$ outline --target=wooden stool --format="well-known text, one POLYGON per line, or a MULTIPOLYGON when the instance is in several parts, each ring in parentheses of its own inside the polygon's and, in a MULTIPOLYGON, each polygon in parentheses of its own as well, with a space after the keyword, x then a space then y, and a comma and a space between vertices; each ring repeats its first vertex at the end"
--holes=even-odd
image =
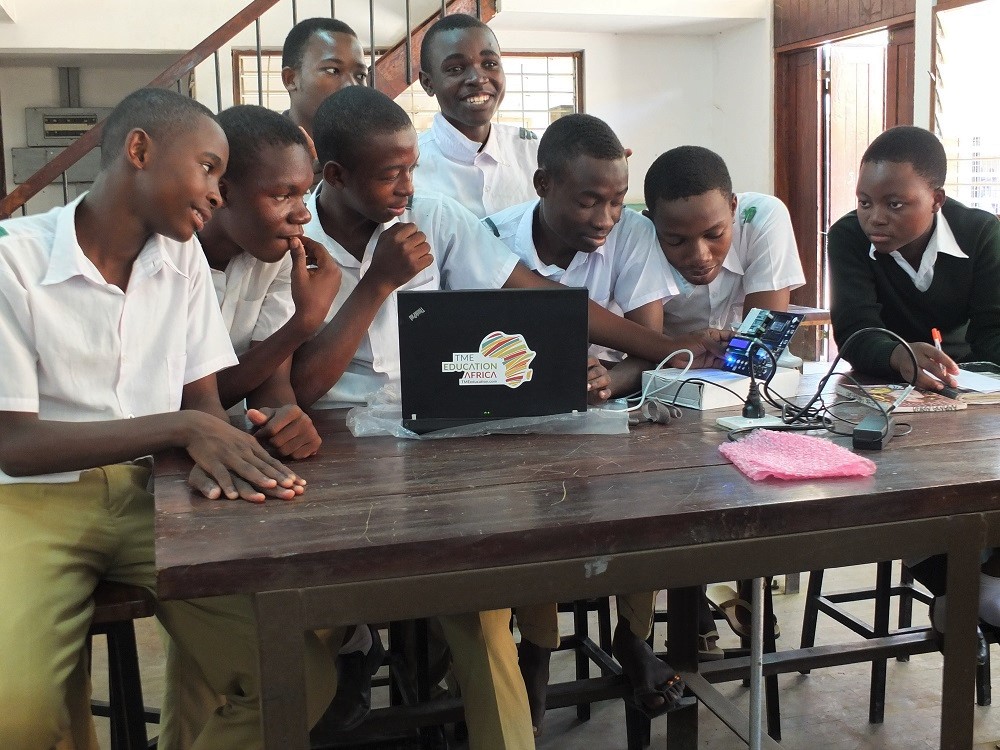
POLYGON ((106 635, 108 649, 109 701, 91 701, 92 714, 110 718, 112 750, 143 750, 156 747, 156 740, 148 741, 146 731, 146 723, 159 723, 159 711, 146 709, 143 701, 133 620, 153 616, 155 609, 155 599, 149 591, 141 587, 101 580, 94 593, 95 610, 87 641, 88 653, 93 635, 106 635))
MULTIPOLYGON (((814 646, 818 614, 822 612, 853 632, 867 639, 879 638, 911 629, 913 600, 930 605, 932 598, 914 587, 912 577, 903 565, 899 585, 893 585, 891 579, 893 561, 877 562, 876 585, 872 588, 857 589, 827 594, 822 593, 823 570, 810 571, 803 618, 801 648, 814 646), (852 615, 838 606, 844 603, 871 600, 874 604, 874 616, 871 624, 852 615), (899 610, 896 630, 890 630, 890 604, 893 596, 899 597, 899 610)), ((869 714, 869 722, 882 723, 884 717, 887 659, 873 659, 872 663, 869 714)), ((908 657, 897 657, 901 661, 907 661, 908 657)))

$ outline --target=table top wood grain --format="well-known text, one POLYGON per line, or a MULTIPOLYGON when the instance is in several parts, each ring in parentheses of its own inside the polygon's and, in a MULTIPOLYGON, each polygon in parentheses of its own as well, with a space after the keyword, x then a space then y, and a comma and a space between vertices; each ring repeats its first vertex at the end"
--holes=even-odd
POLYGON ((190 462, 178 453, 159 455, 156 466, 156 560, 159 596, 170 598, 267 591, 464 570, 829 529, 1000 509, 1000 420, 993 407, 971 407, 963 412, 899 415, 913 430, 891 442, 885 451, 868 454, 879 466, 873 478, 752 482, 737 471, 717 450, 727 434, 713 426, 717 412, 684 411, 684 418, 667 426, 652 424, 633 427, 628 435, 525 435, 446 440, 405 440, 386 437, 355 439, 344 429, 342 412, 317 412, 312 416, 325 440, 319 456, 293 465, 309 482, 307 492, 297 500, 253 505, 238 501, 210 501, 191 493, 184 482, 190 462))

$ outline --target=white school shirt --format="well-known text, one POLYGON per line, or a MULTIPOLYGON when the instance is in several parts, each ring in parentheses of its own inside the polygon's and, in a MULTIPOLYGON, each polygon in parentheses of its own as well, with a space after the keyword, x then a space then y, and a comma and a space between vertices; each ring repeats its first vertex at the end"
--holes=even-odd
POLYGON ((444 194, 457 201, 480 219, 512 206, 537 197, 533 184, 533 176, 537 168, 538 137, 531 130, 500 123, 492 123, 486 144, 469 139, 448 122, 441 113, 436 113, 431 128, 419 135, 419 164, 414 173, 414 183, 417 194, 432 192, 444 194))
MULTIPOLYGON (((493 215, 484 221, 520 259, 529 269, 548 279, 566 286, 587 288, 589 299, 620 316, 651 302, 667 299, 679 293, 658 242, 652 223, 633 210, 625 208, 618 223, 613 227, 604 244, 592 252, 577 252, 566 269, 554 264, 547 264, 539 258, 532 233, 533 219, 540 202, 537 198, 493 215)), ((620 353, 591 345, 591 355, 613 361, 621 359, 620 353)))
MULTIPOLYGON (((505 283, 517 264, 517 258, 479 222, 477 218, 446 196, 431 194, 415 195, 409 208, 401 216, 376 228, 366 247, 361 263, 322 229, 315 192, 308 201, 312 218, 305 228, 305 235, 323 244, 342 271, 341 286, 326 318, 328 323, 345 303, 371 265, 374 250, 381 233, 394 224, 412 222, 426 235, 434 259, 431 265, 397 290, 478 289, 497 289, 505 283)), ((363 338, 358 350, 340 380, 315 404, 313 408, 335 408, 367 403, 371 395, 387 383, 399 381, 400 370, 398 339, 397 299, 395 291, 384 302, 363 338)))
MULTIPOLYGON (((179 410, 183 386, 237 362, 213 292, 207 261, 196 239, 182 243, 157 235, 150 238, 135 260, 126 292, 108 283, 78 245, 75 228, 75 211, 84 195, 69 204, 42 214, 0 222, 0 347, 4 360, 0 388, 0 410, 37 413, 41 420, 79 422, 121 419, 179 410)), ((35 482, 75 482, 80 471, 12 478, 0 471, 0 484, 35 482)))
POLYGON ((212 280, 224 321, 236 353, 240 356, 249 349, 252 342, 263 341, 272 335, 290 319, 295 310, 291 292, 291 280, 292 258, 288 253, 278 262, 266 263, 244 252, 231 259, 224 271, 211 269, 212 280))
POLYGON ((734 220, 731 246, 718 276, 707 285, 694 285, 685 280, 677 270, 670 265, 670 270, 680 290, 679 294, 664 303, 664 333, 669 336, 682 334, 707 327, 725 329, 739 324, 743 317, 743 305, 747 294, 802 286, 805 282, 789 213, 783 203, 776 197, 755 193, 737 194, 738 202, 734 220))
MULTIPOLYGON (((913 282, 917 290, 925 292, 929 289, 933 280, 935 263, 939 254, 949 255, 956 258, 969 260, 969 256, 960 248, 946 219, 942 213, 938 212, 934 231, 922 256, 919 268, 915 270, 903 257, 898 251, 892 251, 890 255, 913 282)), ((874 261, 876 256, 876 249, 872 244, 869 251, 869 257, 874 261)))

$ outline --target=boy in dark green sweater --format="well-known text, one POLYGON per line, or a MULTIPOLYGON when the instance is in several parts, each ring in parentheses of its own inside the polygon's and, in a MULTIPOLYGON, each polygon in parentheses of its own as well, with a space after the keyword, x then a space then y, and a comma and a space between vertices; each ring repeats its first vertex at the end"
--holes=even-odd
MULTIPOLYGON (((903 337, 912 347, 920 369, 917 386, 938 389, 944 384, 953 385, 958 361, 985 360, 1000 363, 1000 224, 995 216, 945 197, 943 187, 947 166, 945 151, 935 135, 921 128, 902 125, 886 131, 871 143, 862 158, 857 187, 858 208, 840 219, 830 230, 828 247, 833 297, 831 311, 835 340, 841 349, 849 336, 865 327, 884 327, 903 337), (936 327, 942 334, 942 350, 935 349, 930 332, 936 327)), ((889 335, 872 332, 857 338, 843 354, 856 370, 873 376, 912 379, 912 364, 905 348, 889 335)))

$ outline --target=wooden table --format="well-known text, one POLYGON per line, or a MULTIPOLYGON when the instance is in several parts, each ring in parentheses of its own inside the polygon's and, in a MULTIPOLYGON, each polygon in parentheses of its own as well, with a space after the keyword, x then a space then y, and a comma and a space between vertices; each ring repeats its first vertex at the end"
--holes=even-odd
MULTIPOLYGON (((697 674, 693 610, 680 608, 701 583, 787 571, 832 567, 939 552, 949 553, 949 635, 945 649, 940 747, 965 750, 972 744, 974 666, 978 549, 1000 540, 1000 423, 990 407, 963 412, 906 416, 914 430, 872 457, 879 469, 871 478, 795 482, 747 480, 717 453, 724 434, 695 411, 669 426, 648 424, 622 436, 498 436, 468 440, 410 441, 387 438, 353 439, 335 414, 314 417, 326 441, 320 455, 298 466, 311 484, 302 500, 259 505, 205 500, 190 494, 184 483, 188 462, 174 454, 159 457, 156 468, 156 561, 159 596, 170 599, 234 593, 253 594, 259 620, 266 744, 270 749, 308 746, 303 693, 303 629, 341 624, 380 621, 663 588, 682 589, 672 600, 669 657, 707 705, 733 724, 743 722, 697 674)), ((671 713, 667 731, 672 750, 697 745, 697 710, 671 713)))

